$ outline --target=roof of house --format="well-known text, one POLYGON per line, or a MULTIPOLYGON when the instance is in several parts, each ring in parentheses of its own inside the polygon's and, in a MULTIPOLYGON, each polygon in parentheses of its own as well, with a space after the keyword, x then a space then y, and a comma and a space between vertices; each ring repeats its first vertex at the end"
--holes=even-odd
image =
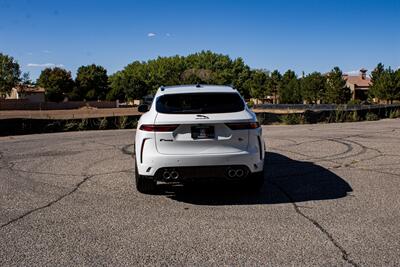
POLYGON ((348 83, 356 85, 358 87, 369 87, 371 84, 371 79, 369 77, 365 77, 363 78, 360 76, 354 76, 344 75, 344 77, 343 77, 348 83))
POLYGON ((18 85, 12 89, 16 89, 18 93, 45 93, 45 89, 44 88, 32 85, 18 85))

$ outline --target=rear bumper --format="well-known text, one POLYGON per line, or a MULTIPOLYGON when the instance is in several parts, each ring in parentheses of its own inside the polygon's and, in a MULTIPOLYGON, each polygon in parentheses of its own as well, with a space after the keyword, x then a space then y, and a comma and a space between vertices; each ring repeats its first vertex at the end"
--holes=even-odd
POLYGON ((239 180, 247 177, 250 173, 248 168, 244 165, 228 165, 224 166, 197 166, 179 167, 159 168, 156 172, 153 178, 158 181, 171 182, 204 179, 202 178, 209 179, 222 178, 232 180, 239 180), (239 175, 236 174, 239 172, 239 175))
MULTIPOLYGON (((264 159, 264 155, 260 153, 258 149, 253 150, 255 151, 243 151, 238 153, 220 154, 209 154, 187 155, 169 155, 161 154, 153 150, 151 153, 146 153, 143 157, 142 164, 137 159, 138 165, 138 171, 140 175, 151 176, 155 176, 157 171, 164 168, 172 168, 191 167, 191 172, 196 172, 196 167, 216 167, 239 166, 244 166, 248 169, 249 173, 259 172, 263 170, 264 159)), ((214 168, 207 168, 208 170, 212 170, 214 168)))

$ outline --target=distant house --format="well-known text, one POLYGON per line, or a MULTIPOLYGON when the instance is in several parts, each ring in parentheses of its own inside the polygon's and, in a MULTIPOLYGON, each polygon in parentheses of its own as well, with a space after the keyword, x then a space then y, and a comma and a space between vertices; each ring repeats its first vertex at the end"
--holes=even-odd
POLYGON ((343 75, 343 77, 346 82, 346 86, 351 89, 352 99, 355 100, 367 100, 368 96, 368 91, 372 85, 370 77, 367 77, 367 70, 365 69, 361 69, 359 75, 355 76, 351 76, 346 74, 343 75))
POLYGON ((6 99, 25 99, 29 101, 30 102, 45 102, 45 89, 41 87, 39 87, 32 85, 17 85, 16 87, 12 88, 11 92, 6 97, 6 99))
POLYGON ((275 95, 277 94, 273 95, 269 95, 264 98, 261 99, 257 98, 250 98, 250 101, 254 103, 255 105, 264 104, 278 104, 279 102, 279 95, 275 95))

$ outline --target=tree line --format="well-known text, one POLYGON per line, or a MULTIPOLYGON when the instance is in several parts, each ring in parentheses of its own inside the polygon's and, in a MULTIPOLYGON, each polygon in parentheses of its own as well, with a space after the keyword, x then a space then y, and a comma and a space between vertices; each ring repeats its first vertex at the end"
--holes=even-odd
MULTIPOLYGON (((134 61, 121 70, 109 76, 105 67, 94 64, 79 67, 74 80, 70 71, 57 67, 44 69, 34 84, 46 88, 46 98, 50 101, 61 101, 66 97, 71 100, 125 100, 139 99, 148 94, 153 94, 161 85, 198 84, 232 85, 246 98, 264 99, 268 96, 279 96, 279 102, 291 104, 302 103, 324 103, 347 104, 351 98, 350 90, 346 86, 342 71, 337 66, 327 73, 315 72, 305 75, 298 76, 294 71, 288 70, 282 74, 278 70, 270 71, 259 69, 252 69, 240 58, 232 59, 226 55, 214 53, 210 51, 204 51, 186 56, 159 57, 155 59, 146 61, 134 61)), ((400 99, 400 69, 395 71, 390 68, 386 68, 380 62, 371 74, 373 84, 369 93, 369 99, 376 98, 390 102, 400 99)), ((19 83, 27 84, 32 83, 26 73, 21 74, 20 67, 13 57, 0 53, 0 94, 4 95, 10 92, 12 87, 19 83)))

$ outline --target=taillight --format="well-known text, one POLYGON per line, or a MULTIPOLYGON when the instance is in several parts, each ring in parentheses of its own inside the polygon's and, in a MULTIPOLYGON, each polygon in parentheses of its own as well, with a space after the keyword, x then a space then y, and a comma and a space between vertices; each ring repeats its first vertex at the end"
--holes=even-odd
POLYGON ((257 122, 247 122, 245 123, 228 123, 226 124, 230 129, 235 130, 253 129, 260 127, 259 123, 257 122))
POLYGON ((179 125, 173 125, 167 124, 169 125, 158 125, 142 124, 139 129, 144 131, 161 132, 171 132, 175 130, 179 125))

